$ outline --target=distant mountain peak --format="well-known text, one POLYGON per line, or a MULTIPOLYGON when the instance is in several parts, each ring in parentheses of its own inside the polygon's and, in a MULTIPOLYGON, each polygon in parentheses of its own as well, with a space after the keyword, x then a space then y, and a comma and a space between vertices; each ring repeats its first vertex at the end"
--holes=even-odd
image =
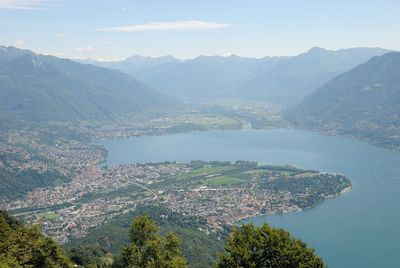
POLYGON ((159 58, 170 59, 179 60, 177 58, 169 54, 161 57, 159 58))
POLYGON ((306 54, 314 54, 321 53, 329 51, 323 48, 319 47, 315 46, 317 47, 313 47, 306 52, 306 54))
POLYGON ((12 46, 5 47, 7 46, 0 46, 0 62, 3 61, 7 61, 12 60, 23 55, 35 55, 32 51, 24 49, 20 49, 12 46))
POLYGON ((228 58, 235 59, 242 58, 242 57, 234 53, 232 53, 226 56, 228 58))
POLYGON ((156 57, 148 56, 136 55, 132 55, 134 56, 131 56, 125 59, 128 60, 144 60, 144 59, 148 60, 165 59, 171 59, 176 60, 178 59, 172 56, 173 55, 168 55, 156 57))

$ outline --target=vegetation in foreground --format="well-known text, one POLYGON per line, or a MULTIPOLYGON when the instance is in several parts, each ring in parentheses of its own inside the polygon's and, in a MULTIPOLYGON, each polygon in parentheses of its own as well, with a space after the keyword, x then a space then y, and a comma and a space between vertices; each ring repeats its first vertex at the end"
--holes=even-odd
MULTIPOLYGON (((93 230, 85 237, 73 239, 63 246, 70 252, 77 251, 88 250, 91 255, 99 255, 102 250, 114 254, 118 254, 120 249, 130 244, 129 234, 132 218, 136 218, 145 213, 159 228, 159 234, 165 237, 169 231, 178 236, 181 242, 182 253, 186 260, 189 267, 196 268, 211 267, 217 259, 217 253, 224 251, 224 242, 227 238, 230 230, 226 228, 217 234, 206 234, 207 222, 203 219, 199 217, 184 215, 180 213, 173 212, 163 206, 157 205, 138 205, 135 210, 118 216, 115 218, 93 230)), ((100 255, 106 257, 105 252, 100 255)))
POLYGON ((182 256, 180 248, 180 241, 174 234, 169 231, 165 237, 163 237, 157 234, 158 228, 153 221, 150 220, 146 214, 138 217, 133 220, 129 233, 131 244, 122 248, 119 256, 113 265, 113 267, 119 268, 130 267, 157 267, 164 268, 171 267, 182 268, 187 267, 185 258, 182 256))
POLYGON ((215 266, 216 268, 243 267, 253 268, 260 267, 287 268, 310 267, 321 268, 326 267, 321 258, 316 255, 313 249, 307 247, 305 243, 292 237, 288 232, 281 229, 273 228, 265 224, 261 227, 257 227, 252 224, 245 224, 239 229, 234 229, 230 235, 225 246, 226 254, 220 256, 215 266))
MULTIPOLYGON (((119 254, 115 258, 111 255, 97 246, 89 246, 72 249, 68 257, 61 248, 50 238, 43 236, 40 232, 38 226, 26 227, 16 219, 7 215, 4 211, 0 211, 0 267, 4 268, 25 267, 62 267, 68 268, 73 266, 106 268, 134 267, 182 268, 187 267, 187 262, 181 251, 180 239, 170 231, 165 235, 160 235, 158 226, 145 213, 133 219, 129 232, 130 243, 126 246, 122 247, 119 254)), ((221 254, 214 266, 219 268, 226 267, 259 267, 294 268, 299 267, 322 268, 326 267, 320 257, 302 241, 295 239, 287 232, 281 229, 273 228, 265 224, 261 227, 257 227, 251 224, 245 224, 239 229, 234 229, 230 235, 225 246, 225 254, 221 254)))
POLYGON ((57 267, 73 267, 72 263, 62 249, 50 238, 42 235, 38 226, 27 227, 14 218, 7 215, 4 211, 0 211, 0 268, 33 267, 31 268, 38 267, 46 268, 57 267))

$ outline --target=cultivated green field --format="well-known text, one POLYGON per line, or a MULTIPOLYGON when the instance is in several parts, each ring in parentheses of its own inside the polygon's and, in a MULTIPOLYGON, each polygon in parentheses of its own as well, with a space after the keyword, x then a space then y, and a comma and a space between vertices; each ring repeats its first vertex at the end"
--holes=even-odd
POLYGON ((59 214, 51 212, 43 212, 45 213, 40 213, 35 216, 40 220, 45 220, 52 221, 59 220, 60 216, 59 214))
POLYGON ((207 186, 214 186, 231 185, 236 184, 243 183, 243 180, 242 180, 235 178, 224 176, 217 176, 219 177, 215 177, 207 179, 203 181, 203 184, 207 186))

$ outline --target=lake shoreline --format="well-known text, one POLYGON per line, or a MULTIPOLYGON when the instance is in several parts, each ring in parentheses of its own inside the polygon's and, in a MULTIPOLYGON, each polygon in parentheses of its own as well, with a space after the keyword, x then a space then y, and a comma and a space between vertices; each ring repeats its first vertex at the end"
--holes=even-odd
POLYGON ((316 208, 316 207, 324 202, 329 199, 339 197, 344 194, 352 191, 352 186, 349 186, 344 189, 339 193, 335 195, 331 195, 326 197, 321 203, 316 205, 316 206, 305 208, 300 208, 299 210, 285 211, 281 213, 266 213, 256 214, 252 216, 238 218, 238 220, 234 221, 238 223, 239 224, 234 224, 234 226, 239 226, 239 227, 243 224, 250 222, 255 218, 262 217, 272 216, 283 215, 293 213, 299 213, 316 208), (247 221, 248 222, 243 222, 243 221, 247 221))
MULTIPOLYGON (((400 247, 400 243, 390 238, 398 234, 397 227, 400 223, 400 216, 389 211, 395 211, 400 199, 398 192, 400 185, 394 178, 398 176, 399 153, 351 137, 326 135, 313 130, 307 130, 292 128, 275 128, 270 130, 206 131, 188 132, 175 135, 151 136, 121 140, 105 140, 100 142, 109 152, 107 161, 110 166, 122 163, 138 163, 172 161, 185 162, 195 159, 229 161, 244 159, 277 165, 291 164, 304 169, 327 171, 345 174, 351 179, 353 186, 357 186, 357 192, 352 189, 346 189, 339 198, 332 198, 313 208, 296 213, 288 213, 281 215, 269 215, 267 221, 272 226, 286 229, 316 249, 331 267, 359 267, 360 263, 364 267, 378 267, 384 257, 388 267, 397 267, 396 249, 400 247), (377 250, 375 241, 383 240, 390 241, 377 250), (364 239, 368 233, 373 239, 364 239), (376 252, 366 256, 364 252, 376 252), (348 242, 343 246, 343 238, 348 242), (351 190, 351 194, 344 194, 351 190)), ((253 220, 255 224, 261 224, 267 220, 262 218, 253 220)))

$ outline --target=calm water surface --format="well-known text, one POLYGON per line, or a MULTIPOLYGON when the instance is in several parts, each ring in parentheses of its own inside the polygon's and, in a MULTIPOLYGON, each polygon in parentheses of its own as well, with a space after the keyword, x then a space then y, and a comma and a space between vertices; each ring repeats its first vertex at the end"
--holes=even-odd
POLYGON ((311 210, 283 215, 257 217, 248 220, 258 224, 267 223, 290 230, 294 235, 304 240, 320 254, 330 267, 348 268, 357 267, 400 267, 400 153, 384 150, 349 138, 324 136, 314 132, 289 129, 278 129, 274 130, 254 130, 211 132, 196 132, 164 136, 144 137, 120 140, 98 140, 96 144, 104 146, 109 152, 107 164, 114 165, 126 163, 143 162, 206 160, 219 160, 223 161, 250 160, 273 164, 290 164, 303 168, 342 173, 351 179, 353 186, 352 191, 337 198, 331 199, 311 210))

